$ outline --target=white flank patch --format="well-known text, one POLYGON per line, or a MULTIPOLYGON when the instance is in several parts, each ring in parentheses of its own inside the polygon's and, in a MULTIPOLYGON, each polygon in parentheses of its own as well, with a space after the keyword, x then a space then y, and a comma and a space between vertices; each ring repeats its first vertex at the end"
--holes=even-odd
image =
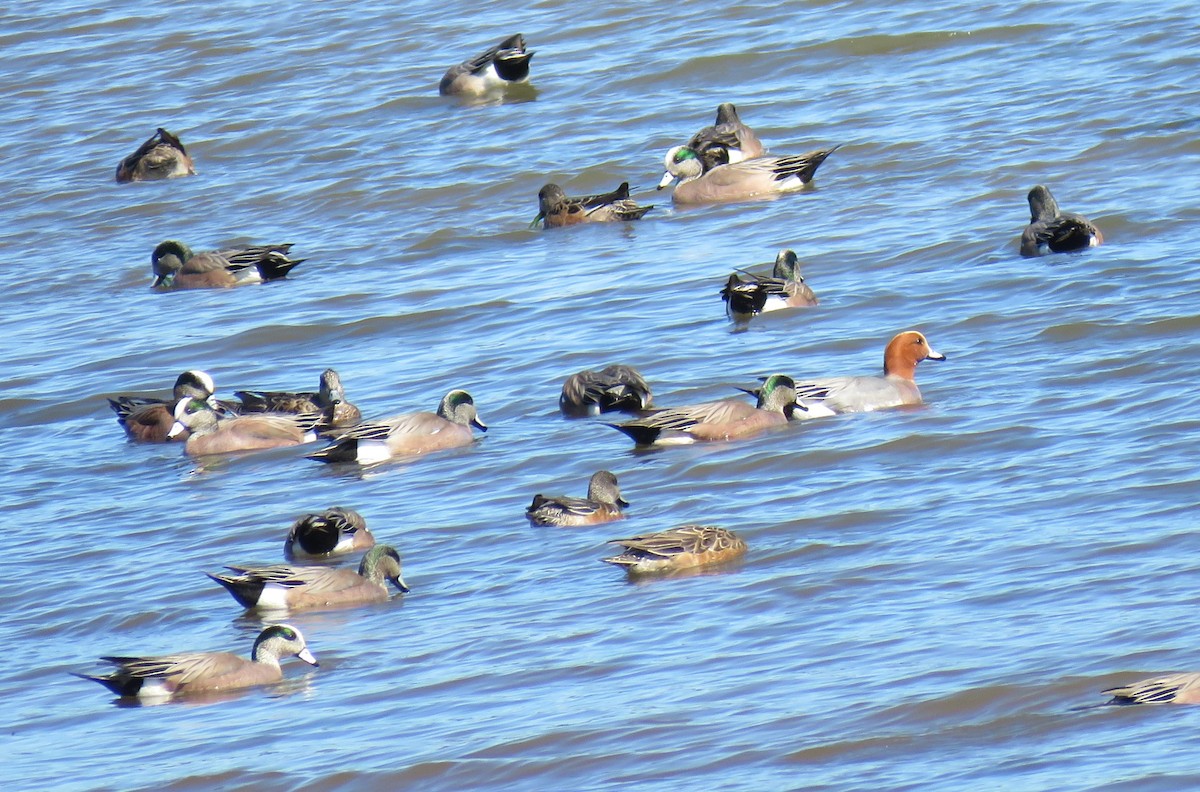
POLYGON ((789 308, 786 298, 780 295, 769 295, 766 300, 762 309, 763 313, 789 308))
POLYGON ((799 404, 808 410, 797 410, 793 412, 792 420, 807 420, 817 418, 830 417, 838 414, 822 402, 816 401, 806 401, 800 400, 799 404))
POLYGON ((280 610, 286 610, 288 606, 286 599, 286 593, 290 588, 272 583, 267 583, 264 587, 256 606, 261 609, 280 610))
POLYGON ((143 681, 137 695, 138 698, 167 698, 172 696, 172 692, 166 687, 164 679, 158 678, 148 678, 143 681))
POLYGON ((389 448, 386 441, 372 440, 359 440, 358 443, 356 461, 360 464, 373 464, 389 460, 393 456, 389 448))

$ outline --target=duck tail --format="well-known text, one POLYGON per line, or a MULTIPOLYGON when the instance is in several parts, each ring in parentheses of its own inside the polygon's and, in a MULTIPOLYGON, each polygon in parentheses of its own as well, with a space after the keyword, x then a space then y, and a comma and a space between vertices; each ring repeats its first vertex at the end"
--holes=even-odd
POLYGON ((358 440, 353 438, 343 438, 324 448, 307 455, 306 458, 328 463, 356 462, 358 454, 358 440))

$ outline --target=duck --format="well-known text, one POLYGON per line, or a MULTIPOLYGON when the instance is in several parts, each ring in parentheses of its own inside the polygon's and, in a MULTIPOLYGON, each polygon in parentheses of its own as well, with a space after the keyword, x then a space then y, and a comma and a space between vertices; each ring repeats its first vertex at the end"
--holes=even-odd
POLYGON ((475 440, 472 427, 486 433, 488 427, 478 416, 473 399, 466 390, 456 389, 444 395, 436 413, 424 412, 405 413, 376 421, 363 423, 338 432, 332 445, 307 456, 311 459, 326 462, 355 462, 364 466, 386 461, 398 456, 418 454, 471 445, 475 440))
POLYGON ((803 405, 811 407, 816 404, 833 413, 863 412, 922 403, 922 396, 914 380, 917 365, 924 360, 945 361, 946 356, 934 350, 922 333, 910 329, 894 336, 885 347, 883 376, 835 376, 806 380, 796 379, 795 391, 797 400, 803 405))
POLYGON ((105 675, 73 674, 78 677, 100 683, 117 696, 140 699, 164 699, 191 694, 215 693, 274 683, 282 679, 281 658, 294 656, 314 667, 319 665, 298 628, 285 624, 267 626, 255 639, 249 660, 229 652, 189 652, 158 656, 103 656, 100 660, 117 666, 117 670, 105 675))
POLYGON ((559 401, 560 411, 568 415, 595 415, 606 412, 635 412, 649 409, 652 401, 652 393, 649 385, 637 369, 623 364, 612 364, 598 371, 586 370, 571 375, 563 384, 559 401))
POLYGON ((285 543, 284 552, 286 558, 325 558, 369 549, 375 545, 375 537, 367 526, 365 519, 357 510, 343 507, 334 507, 320 512, 307 513, 298 518, 290 527, 285 543))
POLYGON ((1048 188, 1043 185, 1037 185, 1030 190, 1027 197, 1031 214, 1030 224, 1023 230, 1020 252, 1023 257, 1035 257, 1049 253, 1070 252, 1101 245, 1104 241, 1102 233, 1091 221, 1079 214, 1060 212, 1058 205, 1048 188))
POLYGON ((639 446, 689 444, 701 441, 728 440, 753 436, 771 427, 786 425, 796 409, 805 409, 796 403, 795 383, 787 375, 777 374, 768 377, 758 392, 758 401, 756 406, 739 399, 727 399, 687 406, 655 410, 644 416, 622 423, 608 425, 626 434, 639 446))
POLYGON ((291 259, 288 254, 293 244, 248 246, 195 253, 186 245, 176 240, 168 240, 158 244, 152 254, 152 270, 155 277, 151 288, 162 291, 207 288, 227 288, 241 285, 262 283, 285 278, 292 269, 305 259, 291 259))
POLYGON ((298 445, 315 441, 314 427, 320 422, 320 415, 294 415, 270 413, 243 415, 221 416, 206 402, 196 399, 180 400, 175 409, 175 422, 167 436, 173 438, 189 432, 184 447, 186 454, 194 456, 240 452, 298 445))
POLYGON ((736 107, 731 103, 723 103, 718 106, 714 125, 704 127, 690 138, 686 146, 697 153, 709 168, 756 158, 766 154, 766 150, 755 132, 741 121, 736 107))
POLYGON ((122 160, 116 169, 116 182, 121 183, 165 179, 192 175, 196 173, 193 162, 179 138, 160 126, 152 136, 139 146, 135 152, 122 160))
POLYGON ((1195 704, 1200 703, 1200 673, 1186 672, 1153 677, 1125 685, 1104 690, 1102 694, 1114 697, 1107 703, 1120 705, 1143 704, 1195 704))
POLYGON ((318 392, 255 391, 245 390, 235 391, 233 395, 240 400, 240 413, 260 413, 264 412, 298 414, 318 413, 323 417, 318 427, 323 429, 356 425, 362 421, 360 409, 346 400, 339 374, 330 367, 321 373, 318 392))
POLYGON ((799 155, 766 155, 727 164, 713 164, 711 156, 707 159, 690 146, 675 146, 668 151, 664 159, 665 172, 658 186, 660 190, 678 179, 672 198, 675 204, 698 204, 746 200, 799 190, 811 182, 817 169, 839 146, 809 152, 799 155))
POLYGON ((550 183, 542 187, 538 194, 539 212, 530 225, 536 225, 540 220, 545 228, 560 227, 584 223, 630 221, 639 220, 655 206, 639 206, 630 196, 628 182, 622 182, 616 190, 605 194, 574 197, 568 197, 559 185, 550 183))
POLYGON ((440 81, 439 90, 440 95, 478 95, 520 83, 528 82, 530 71, 530 61, 535 51, 527 50, 523 36, 519 33, 509 37, 477 56, 450 68, 440 81))
POLYGON ((132 441, 150 443, 164 443, 170 439, 185 440, 187 436, 185 432, 174 438, 167 437, 175 421, 174 412, 176 406, 180 401, 194 398, 214 404, 215 386, 213 378, 205 372, 198 370, 190 370, 184 372, 176 379, 170 399, 133 396, 119 396, 108 399, 110 407, 116 414, 118 422, 132 441))
POLYGON ((619 555, 602 559, 603 562, 623 567, 631 575, 670 572, 725 563, 741 557, 746 553, 747 546, 744 540, 734 532, 725 528, 691 524, 656 533, 609 541, 623 548, 619 555))
POLYGON ((594 473, 589 482, 587 498, 580 498, 565 496, 547 497, 540 494, 535 495, 531 504, 526 511, 527 518, 535 525, 577 526, 604 523, 625 518, 622 509, 630 505, 622 498, 616 476, 606 469, 594 473))
POLYGON ((357 570, 326 566, 303 566, 286 564, 264 565, 229 565, 225 567, 236 574, 204 573, 221 585, 246 609, 292 611, 315 608, 352 606, 386 601, 391 596, 385 583, 391 583, 401 594, 411 591, 401 577, 401 563, 399 553, 391 545, 375 545, 364 555, 357 570))
POLYGON ((778 254, 770 277, 747 274, 749 280, 742 280, 737 272, 731 274, 721 294, 727 305, 727 313, 736 320, 746 320, 757 314, 792 307, 809 307, 818 305, 819 301, 800 273, 796 253, 789 249, 783 249, 778 254))

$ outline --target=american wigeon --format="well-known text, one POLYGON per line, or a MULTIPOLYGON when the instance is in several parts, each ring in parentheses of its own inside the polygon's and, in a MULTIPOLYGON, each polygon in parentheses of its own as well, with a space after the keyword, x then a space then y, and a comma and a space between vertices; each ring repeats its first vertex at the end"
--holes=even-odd
POLYGON ((410 590, 401 577, 401 565, 399 553, 390 545, 376 545, 364 555, 357 570, 325 566, 303 566, 284 564, 253 566, 230 565, 226 567, 237 574, 205 573, 220 584, 245 608, 261 610, 299 610, 317 608, 352 606, 386 601, 391 595, 385 583, 390 583, 403 594, 410 590))
POLYGON ((743 556, 747 548, 746 543, 735 533, 727 529, 712 526, 686 525, 664 531, 610 542, 623 548, 619 555, 601 560, 623 567, 631 574, 669 572, 728 562, 743 556))
POLYGON ((169 439, 184 440, 187 436, 186 431, 175 438, 169 438, 169 433, 175 422, 174 411, 180 401, 193 398, 211 402, 216 387, 211 376, 200 370, 189 370, 179 375, 173 387, 172 397, 167 399, 131 396, 119 396, 108 400, 111 407, 116 414, 118 422, 125 430, 129 438, 138 442, 166 443, 169 439))
POLYGON ((1101 245, 1103 241, 1103 234, 1089 219, 1077 214, 1060 212, 1058 205, 1048 188, 1038 184, 1027 194, 1031 217, 1030 223, 1023 231, 1020 250, 1021 256, 1034 257, 1051 252, 1068 252, 1101 245))
POLYGON ((341 507, 334 507, 321 512, 305 514, 293 523, 286 538, 284 551, 287 558, 317 558, 350 553, 369 549, 375 545, 375 538, 362 515, 357 510, 341 507))
POLYGON ((784 249, 778 254, 770 277, 744 273, 749 279, 743 281, 737 272, 731 274, 720 294, 727 304, 727 311, 734 319, 745 320, 756 314, 791 307, 810 307, 818 304, 818 299, 801 275, 796 255, 792 250, 784 249))
POLYGON ((730 103, 723 103, 717 107, 715 124, 701 129, 687 142, 686 147, 696 152, 709 168, 724 164, 728 164, 763 156, 767 152, 755 132, 742 122, 735 106, 730 103))
POLYGON ((621 509, 630 505, 622 497, 616 476, 608 470, 595 472, 590 479, 586 498, 564 496, 550 497, 537 494, 526 511, 527 518, 534 524, 569 526, 587 525, 608 522, 625 518, 621 509))
POLYGON ((336 433, 333 444, 310 455, 309 458, 327 462, 356 462, 360 464, 372 464, 385 461, 398 456, 419 454, 469 445, 474 442, 473 427, 485 432, 488 426, 478 417, 472 397, 465 390, 452 390, 443 398, 436 413, 423 412, 407 413, 357 425, 336 433))
POLYGON ((914 379, 916 367, 923 360, 944 361, 947 357, 933 350, 922 333, 910 330, 902 332, 893 337, 884 350, 884 376, 837 376, 803 380, 796 379, 796 398, 803 405, 817 404, 838 413, 867 411, 922 403, 922 397, 914 379))
POLYGON ((643 417, 618 424, 608 424, 624 433, 640 445, 665 445, 688 444, 699 441, 726 440, 751 436, 759 433, 768 428, 787 424, 798 407, 793 380, 783 374, 770 376, 759 390, 757 406, 739 399, 727 399, 687 406, 656 410, 643 417))
POLYGON ((531 225, 536 225, 540 220, 545 228, 560 227, 583 223, 629 221, 638 220, 654 206, 638 206, 630 197, 628 182, 623 182, 616 190, 605 194, 570 197, 556 184, 547 184, 538 192, 539 212, 531 225))
POLYGON ((104 675, 73 674, 81 678, 97 681, 118 696, 145 699, 220 692, 273 683, 282 679, 280 658, 294 656, 315 667, 318 663, 307 647, 304 637, 296 627, 281 624, 266 627, 255 640, 249 660, 228 652, 194 652, 157 656, 106 656, 99 659, 118 666, 117 671, 104 675))
POLYGON ((664 160, 666 171, 657 188, 662 189, 678 178, 672 200, 678 204, 696 204, 745 200, 798 190, 810 183, 818 167, 839 146, 798 155, 773 156, 767 155, 728 164, 710 165, 694 150, 686 146, 676 146, 669 150, 664 160))
POLYGON ((327 368, 320 376, 318 392, 249 391, 245 390, 235 391, 234 395, 241 403, 241 413, 258 413, 265 412, 299 414, 318 413, 323 417, 319 428, 351 426, 362 421, 361 411, 354 405, 346 401, 344 389, 337 371, 327 368))
POLYGON ((297 265, 305 259, 292 259, 287 255, 293 244, 239 247, 196 253, 183 243, 173 240, 168 240, 159 244, 152 253, 152 270, 156 278, 151 287, 161 290, 173 290, 207 288, 227 288, 240 285, 260 283, 284 278, 297 265))
POLYGON ((530 61, 535 51, 525 49, 525 42, 522 34, 515 34, 477 56, 450 68, 443 77, 439 85, 439 94, 444 95, 477 95, 518 83, 527 82, 530 74, 530 61))
POLYGON ((1186 704, 1200 704, 1200 673, 1192 672, 1184 672, 1145 679, 1134 683, 1104 690, 1102 693, 1113 697, 1109 704, 1163 704, 1167 703, 1186 704))
POLYGON ((567 415, 594 415, 605 412, 621 411, 634 412, 650 408, 652 396, 650 387, 640 373, 632 367, 614 363, 598 371, 586 370, 571 375, 563 384, 559 402, 560 410, 567 415))
POLYGON ((175 437, 187 430, 189 434, 184 448, 188 455, 224 454, 297 445, 315 441, 314 427, 320 422, 320 415, 293 415, 266 413, 246 415, 221 416, 206 402, 196 399, 187 399, 179 402, 175 410, 175 422, 168 436, 175 437))
POLYGON ((116 171, 116 182, 121 183, 137 181, 165 179, 195 174, 193 162, 178 137, 159 127, 155 134, 148 139, 133 153, 120 162, 116 171))

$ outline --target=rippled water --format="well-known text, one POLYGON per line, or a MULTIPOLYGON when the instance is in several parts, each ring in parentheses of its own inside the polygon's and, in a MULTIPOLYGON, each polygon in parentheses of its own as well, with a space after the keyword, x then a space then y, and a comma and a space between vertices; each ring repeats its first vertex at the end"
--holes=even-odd
POLYGON ((1185 789, 1200 783, 1189 749, 1192 708, 1095 708, 1101 688, 1163 670, 1200 670, 1194 627, 1198 330, 1196 80, 1200 32, 1194 3, 829 3, 450 7, 428 3, 84 5, 63 0, 0 11, 3 140, 0 305, 7 373, 0 401, 8 544, 2 785, 8 789, 680 789, 1185 789), (98 655, 208 648, 246 651, 260 626, 199 573, 229 562, 279 559, 285 527, 299 512, 340 504, 360 509, 379 538, 401 548, 411 595, 379 607, 294 616, 323 665, 287 665, 284 684, 215 702, 128 709, 67 672, 89 670, 98 655), (164 389, 187 367, 211 371, 220 388, 308 388, 332 365, 368 417, 433 407, 450 387, 468 388, 492 429, 476 447, 358 473, 315 464, 288 448, 196 465, 176 447, 127 445, 104 397, 164 389), (764 375, 875 372, 887 338, 916 327, 950 360, 919 369, 926 408, 815 421, 752 441, 636 454, 618 432, 556 413, 557 390, 568 373, 617 361, 640 367, 665 405, 724 397, 764 375), (840 143, 811 191, 775 201, 674 211, 656 183, 664 151, 707 123, 717 103, 730 100, 777 154, 840 143), (244 241, 291 242, 306 260, 286 282, 225 292, 150 293, 149 252, 167 237, 203 248, 244 241), (632 585, 600 562, 606 539, 698 521, 735 528, 751 545, 744 563, 719 573, 632 585), (731 269, 769 261, 782 245, 796 248, 821 307, 760 317, 742 331, 726 321, 716 292, 731 269), (435 95, 444 69, 518 30, 537 52, 527 101, 470 106, 435 95), (657 208, 638 224, 530 231, 539 186, 553 180, 575 194, 608 190, 624 179, 657 208), (1028 261, 1015 253, 1033 183, 1099 223, 1109 244, 1087 253, 1028 261), (582 494, 591 472, 612 468, 633 506, 625 523, 581 529, 530 528, 521 514, 534 492, 582 494), (115 164, 160 124, 184 138, 200 175, 167 183, 113 184, 115 164))

